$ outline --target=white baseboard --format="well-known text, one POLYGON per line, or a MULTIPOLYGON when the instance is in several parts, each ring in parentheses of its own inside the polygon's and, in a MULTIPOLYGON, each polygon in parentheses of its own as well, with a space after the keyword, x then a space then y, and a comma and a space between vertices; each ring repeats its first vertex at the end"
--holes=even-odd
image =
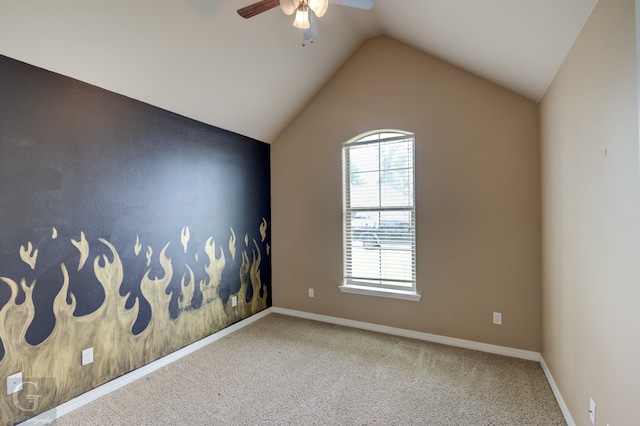
POLYGON ((316 314, 276 307, 272 307, 272 312, 292 316, 356 328, 420 340, 452 346, 465 348, 490 353, 534 361, 540 361, 541 357, 540 353, 531 351, 466 340, 404 329, 364 322, 316 314))
POLYGON ((273 313, 292 316, 334 324, 405 337, 453 346, 476 350, 484 352, 513 357, 528 360, 540 362, 541 366, 566 421, 568 426, 575 426, 575 423, 549 370, 540 353, 536 352, 506 347, 449 337, 414 331, 358 321, 288 309, 276 307, 271 307, 273 313))
POLYGON ((229 326, 215 333, 148 364, 106 383, 52 409, 33 418, 26 420, 23 424, 27 425, 31 424, 36 425, 47 424, 63 415, 79 408, 126 385, 131 383, 147 375, 228 335, 264 317, 272 312, 272 308, 267 308, 261 312, 229 326))
POLYGON ((572 417, 568 408, 565 403, 552 375, 542 356, 541 355, 540 362, 541 366, 557 401, 563 414, 568 426, 574 426, 576 425, 572 417))
POLYGON ((564 416, 568 426, 576 425, 545 362, 540 353, 461 339, 426 333, 335 317, 276 307, 271 307, 166 356, 126 374, 24 422, 25 425, 47 424, 56 419, 153 372, 246 326, 270 314, 275 313, 377 332, 464 348, 540 362, 541 366, 564 416))

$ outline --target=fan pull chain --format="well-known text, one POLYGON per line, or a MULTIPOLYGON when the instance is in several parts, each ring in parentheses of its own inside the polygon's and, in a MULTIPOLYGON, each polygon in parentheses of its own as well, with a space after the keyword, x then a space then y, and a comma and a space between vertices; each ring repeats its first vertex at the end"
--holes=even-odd
MULTIPOLYGON (((302 47, 305 47, 306 45, 306 41, 308 40, 304 39, 304 35, 303 33, 303 38, 302 47)), ((310 39, 309 41, 312 45, 314 43, 314 39, 310 39)))

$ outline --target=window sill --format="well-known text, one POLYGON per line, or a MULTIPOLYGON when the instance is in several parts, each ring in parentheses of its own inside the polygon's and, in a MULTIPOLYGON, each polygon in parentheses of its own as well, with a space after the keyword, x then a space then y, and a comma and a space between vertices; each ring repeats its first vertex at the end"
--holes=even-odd
POLYGON ((355 285, 341 285, 339 288, 341 292, 346 293, 359 294, 379 297, 392 298, 419 302, 422 295, 411 291, 406 291, 363 286, 355 285))

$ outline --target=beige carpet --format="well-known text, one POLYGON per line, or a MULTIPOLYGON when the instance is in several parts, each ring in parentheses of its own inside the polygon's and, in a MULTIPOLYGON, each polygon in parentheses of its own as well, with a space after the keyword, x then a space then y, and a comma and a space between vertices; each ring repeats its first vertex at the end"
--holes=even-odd
POLYGON ((565 425, 564 420, 539 363, 354 329, 274 314, 270 315, 184 358, 73 412, 56 420, 55 425, 391 425, 565 425))

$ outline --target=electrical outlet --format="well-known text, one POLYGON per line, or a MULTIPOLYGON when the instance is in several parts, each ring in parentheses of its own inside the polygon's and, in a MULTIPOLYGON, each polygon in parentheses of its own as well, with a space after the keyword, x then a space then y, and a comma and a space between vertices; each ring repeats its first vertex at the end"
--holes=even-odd
POLYGON ((493 324, 500 325, 502 325, 502 314, 499 312, 494 312, 493 315, 493 324))
POLYGON ((232 307, 236 307, 237 305, 237 296, 233 295, 231 299, 232 303, 232 307))
POLYGON ((590 420, 593 425, 595 425, 596 411, 596 405, 592 398, 590 398, 590 402, 589 415, 590 420))
POLYGON ((314 290, 313 288, 309 288, 308 291, 308 296, 311 298, 315 297, 314 296, 314 290))
POLYGON ((85 366, 89 364, 93 363, 93 348, 91 347, 86 349, 82 350, 81 362, 82 366, 85 366))
POLYGON ((7 377, 7 395, 10 395, 16 392, 18 392, 22 390, 22 372, 19 372, 7 377))

